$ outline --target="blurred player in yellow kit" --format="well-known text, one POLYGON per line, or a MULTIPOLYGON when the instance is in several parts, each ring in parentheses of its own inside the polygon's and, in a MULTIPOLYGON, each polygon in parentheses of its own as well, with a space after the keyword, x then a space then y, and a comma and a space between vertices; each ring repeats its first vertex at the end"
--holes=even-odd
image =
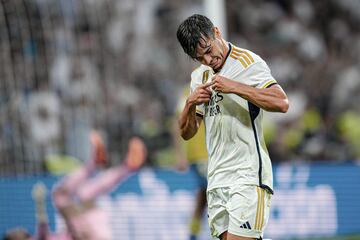
MULTIPOLYGON (((205 129, 204 124, 200 125, 199 129, 197 133, 193 138, 188 141, 183 141, 180 137, 177 125, 177 123, 175 127, 176 134, 174 134, 174 139, 176 152, 177 164, 177 168, 180 170, 186 170, 189 164, 191 171, 195 174, 198 188, 196 198, 195 207, 193 211, 192 216, 189 227, 190 227, 190 240, 197 240, 199 234, 201 229, 201 220, 204 214, 204 211, 206 207, 206 199, 207 177, 207 163, 208 157, 205 140, 205 129)), ((184 88, 178 103, 178 112, 181 112, 185 104, 186 99, 190 93, 190 89, 188 86, 184 88)))

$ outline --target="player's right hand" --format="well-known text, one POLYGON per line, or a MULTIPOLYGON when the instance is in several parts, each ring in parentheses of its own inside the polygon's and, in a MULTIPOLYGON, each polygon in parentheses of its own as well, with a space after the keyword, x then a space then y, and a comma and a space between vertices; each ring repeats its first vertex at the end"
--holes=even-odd
POLYGON ((196 105, 201 105, 201 104, 209 102, 212 94, 212 89, 211 91, 210 86, 214 84, 214 82, 207 82, 209 83, 202 84, 197 87, 190 95, 188 98, 188 102, 189 102, 196 105))

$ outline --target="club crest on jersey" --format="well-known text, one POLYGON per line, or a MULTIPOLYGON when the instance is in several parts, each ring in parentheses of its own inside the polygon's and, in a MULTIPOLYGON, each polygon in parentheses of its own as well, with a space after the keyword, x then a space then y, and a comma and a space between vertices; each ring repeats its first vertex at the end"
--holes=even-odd
MULTIPOLYGON (((210 116, 210 117, 218 115, 221 111, 220 106, 217 104, 218 102, 223 100, 223 96, 219 93, 216 93, 214 91, 209 102, 205 104, 205 116, 210 116)), ((203 73, 202 80, 202 84, 206 83, 208 81, 210 73, 210 70, 205 70, 203 73)))
POLYGON ((210 70, 206 70, 203 72, 202 83, 202 84, 206 83, 208 79, 210 74, 210 70))

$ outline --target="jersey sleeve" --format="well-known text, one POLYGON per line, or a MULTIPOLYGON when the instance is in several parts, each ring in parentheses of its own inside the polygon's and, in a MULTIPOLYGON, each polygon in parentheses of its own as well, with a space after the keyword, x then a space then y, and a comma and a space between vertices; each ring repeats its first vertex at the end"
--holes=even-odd
POLYGON ((224 68, 221 73, 223 75, 229 78, 242 83, 258 88, 266 88, 272 85, 277 83, 272 75, 270 70, 268 66, 264 60, 258 55, 248 50, 239 48, 233 45, 230 55, 228 64, 225 64, 224 68))
POLYGON ((177 100, 178 99, 176 107, 176 112, 175 110, 176 115, 180 115, 180 114, 184 108, 188 94, 189 94, 189 86, 187 86, 183 88, 182 87, 181 91, 179 91, 177 100))
POLYGON ((272 75, 270 70, 267 64, 263 61, 260 61, 253 64, 247 69, 245 69, 241 74, 240 73, 242 82, 248 85, 258 88, 266 88, 274 84, 277 84, 277 82, 272 75))

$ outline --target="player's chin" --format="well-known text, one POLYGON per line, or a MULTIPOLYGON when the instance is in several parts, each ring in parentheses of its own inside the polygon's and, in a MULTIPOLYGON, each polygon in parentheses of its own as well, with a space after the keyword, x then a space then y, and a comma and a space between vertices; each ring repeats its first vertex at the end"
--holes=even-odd
POLYGON ((212 68, 215 73, 219 72, 220 70, 220 68, 212 68))
POLYGON ((211 68, 216 72, 220 71, 223 64, 221 60, 219 59, 216 64, 211 68))

